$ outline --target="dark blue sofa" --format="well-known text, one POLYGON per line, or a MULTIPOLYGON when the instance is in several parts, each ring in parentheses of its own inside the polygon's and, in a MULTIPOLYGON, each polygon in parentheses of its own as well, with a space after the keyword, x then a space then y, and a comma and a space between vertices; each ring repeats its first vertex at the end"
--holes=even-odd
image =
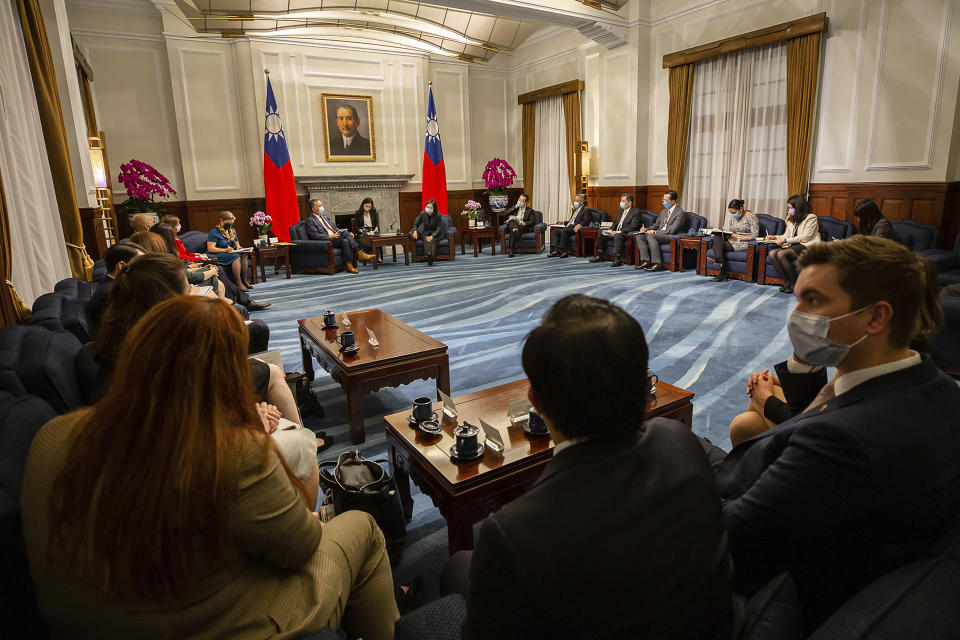
MULTIPOLYGON (((590 228, 599 227, 601 223, 609 219, 607 212, 599 209, 587 207, 588 221, 583 227, 590 228)), ((567 242, 567 246, 562 248, 572 255, 580 257, 580 232, 570 234, 567 242)), ((560 247, 555 248, 551 246, 551 252, 560 249, 560 247)), ((558 224, 562 225, 566 222, 563 221, 558 224)))
MULTIPOLYGON (((730 277, 747 282, 753 282, 756 277, 756 271, 757 241, 751 241, 743 251, 728 252, 727 255, 730 277)), ((755 214, 759 221, 759 228, 758 237, 764 237, 768 235, 779 235, 783 233, 785 228, 785 220, 768 214, 755 214)), ((705 259, 702 275, 709 276, 719 275, 720 271, 718 264, 705 259)), ((707 245, 702 248, 706 258, 714 259, 716 257, 712 248, 713 241, 712 236, 705 236, 704 241, 707 245)))
MULTIPOLYGON (((829 216, 818 216, 818 224, 822 241, 829 241, 843 239, 850 237, 856 233, 856 227, 850 222, 829 216)), ((761 253, 765 258, 758 266, 757 282, 762 285, 767 284, 784 285, 787 281, 777 272, 766 251, 776 247, 772 245, 761 246, 761 253)), ((799 275, 799 266, 796 271, 799 275)))
POLYGON ((305 221, 300 221, 289 228, 291 240, 294 244, 290 249, 290 258, 292 270, 297 273, 323 273, 332 275, 341 270, 345 269, 345 261, 341 250, 333 245, 329 240, 310 240, 307 234, 305 221))
MULTIPOLYGON (((445 214, 441 216, 442 231, 444 236, 438 243, 436 253, 436 260, 447 260, 451 261, 455 260, 455 242, 456 228, 452 223, 450 216, 445 214)), ((415 241, 415 249, 413 259, 414 262, 420 262, 425 261, 423 239, 423 228, 422 225, 417 229, 418 237, 415 241)))
MULTIPOLYGON (((685 212, 687 228, 680 233, 671 235, 668 241, 659 244, 665 268, 670 271, 676 271, 678 267, 677 260, 679 243, 678 239, 685 236, 697 235, 700 230, 707 228, 707 219, 694 212, 685 212)), ((645 210, 641 212, 644 221, 644 225, 648 228, 654 225, 658 216, 651 211, 645 210)), ((639 251, 636 247, 636 236, 643 232, 634 232, 630 234, 634 243, 635 264, 639 264, 639 251)))
MULTIPOLYGON (((517 245, 514 249, 514 253, 542 253, 545 242, 545 230, 547 226, 543 221, 543 216, 541 212, 536 210, 531 210, 535 223, 532 230, 521 233, 517 245)), ((508 251, 509 236, 506 235, 506 224, 499 226, 498 231, 501 251, 505 253, 508 251)))

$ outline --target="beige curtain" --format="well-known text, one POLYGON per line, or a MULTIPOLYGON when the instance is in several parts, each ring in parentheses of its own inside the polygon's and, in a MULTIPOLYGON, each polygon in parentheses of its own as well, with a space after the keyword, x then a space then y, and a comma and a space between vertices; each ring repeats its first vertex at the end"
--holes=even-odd
POLYGON ((577 193, 577 163, 576 158, 579 148, 579 142, 582 138, 581 127, 581 108, 579 91, 563 94, 563 101, 566 137, 567 160, 568 174, 570 186, 571 198, 577 193))
POLYGON ((0 303, 0 324, 5 325, 20 323, 29 319, 31 312, 15 289, 12 280, 11 238, 9 220, 3 186, 2 174, 0 176, 0 250, 0 303))
POLYGON ((681 194, 684 180, 684 166, 686 155, 690 117, 694 69, 694 65, 690 63, 669 68, 669 89, 670 101, 668 125, 667 150, 668 177, 669 187, 681 194))
POLYGON ((45 141, 52 179, 71 268, 74 277, 87 281, 92 277, 93 263, 84 246, 81 223, 73 181, 73 176, 65 128, 54 66, 41 11, 37 0, 18 0, 21 26, 45 141))
POLYGON ((534 189, 535 153, 536 102, 530 102, 522 105, 522 165, 524 188, 525 192, 532 196, 534 189))
POLYGON ((819 32, 792 39, 787 42, 787 116, 786 163, 788 191, 790 195, 806 194, 812 138, 812 125, 816 101, 817 83, 821 35, 819 32))

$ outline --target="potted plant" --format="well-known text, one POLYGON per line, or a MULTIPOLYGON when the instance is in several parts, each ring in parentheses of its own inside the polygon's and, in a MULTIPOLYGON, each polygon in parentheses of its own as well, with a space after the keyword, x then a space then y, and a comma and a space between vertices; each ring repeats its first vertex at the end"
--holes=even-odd
POLYGON ((272 227, 272 217, 266 214, 262 211, 256 211, 251 217, 249 223, 257 232, 261 246, 269 244, 269 232, 272 227))
POLYGON ((462 215, 468 219, 468 227, 477 227, 477 220, 479 216, 482 205, 476 201, 468 200, 464 206, 464 211, 462 211, 462 215))
POLYGON ((168 179, 156 169, 147 163, 132 158, 129 162, 120 165, 120 173, 117 180, 126 188, 128 199, 118 206, 128 216, 128 220, 134 215, 140 213, 151 213, 156 221, 165 209, 164 203, 153 199, 157 197, 161 198, 176 195, 176 191, 171 187, 168 179))
POLYGON ((513 183, 516 178, 516 172, 504 159, 494 158, 486 164, 482 177, 486 187, 484 194, 488 195, 492 211, 500 213, 506 210, 509 201, 508 196, 508 189, 513 183))

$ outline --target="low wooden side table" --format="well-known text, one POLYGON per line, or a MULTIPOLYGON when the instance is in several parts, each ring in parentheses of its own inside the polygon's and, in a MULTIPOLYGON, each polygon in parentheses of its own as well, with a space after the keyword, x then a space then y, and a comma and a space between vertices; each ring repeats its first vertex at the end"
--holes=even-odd
POLYGON ((482 251, 482 241, 485 239, 490 239, 491 255, 496 255, 496 233, 497 227, 458 227, 457 230, 460 237, 461 255, 465 255, 465 243, 467 236, 471 236, 472 240, 474 257, 478 257, 480 249, 482 251))
POLYGON ((676 256, 677 262, 677 271, 684 272, 684 252, 688 250, 695 252, 695 270, 698 275, 702 275, 701 265, 701 261, 705 255, 706 251, 704 238, 708 238, 710 236, 696 235, 685 236, 678 239, 678 255, 676 256))
POLYGON ((581 227, 579 234, 579 257, 585 257, 596 253, 597 242, 599 229, 595 227, 581 227), (593 249, 590 253, 585 252, 585 241, 590 239, 593 243, 593 249))
POLYGON ((393 262, 397 262, 397 258, 395 249, 398 245, 403 249, 405 265, 410 265, 410 255, 415 249, 415 244, 412 238, 405 233, 398 235, 393 234, 387 235, 370 235, 364 236, 371 241, 374 256, 373 265, 376 270, 380 261, 379 254, 379 250, 383 247, 390 247, 394 248, 393 255, 393 262))
POLYGON ((264 283, 267 280, 265 272, 265 262, 269 260, 273 263, 275 275, 279 273, 283 261, 287 279, 291 278, 291 267, 289 250, 293 243, 273 243, 275 244, 265 246, 255 245, 253 253, 254 261, 252 264, 253 280, 252 284, 257 284, 257 263, 259 263, 260 278, 264 283))

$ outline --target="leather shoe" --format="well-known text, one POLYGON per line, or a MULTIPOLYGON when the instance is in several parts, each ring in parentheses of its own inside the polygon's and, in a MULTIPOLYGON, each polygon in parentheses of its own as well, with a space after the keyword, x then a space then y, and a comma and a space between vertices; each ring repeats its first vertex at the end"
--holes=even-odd
POLYGON ((726 281, 730 279, 729 275, 722 273, 712 278, 711 277, 711 281, 716 282, 722 282, 726 281))
POLYGON ((644 269, 652 264, 651 262, 646 260, 642 260, 636 267, 638 269, 644 269))
POLYGON ((271 303, 262 303, 256 302, 251 300, 246 306, 248 311, 258 311, 263 310, 271 306, 271 303))
POLYGON ((347 262, 345 268, 348 273, 356 274, 359 273, 352 262, 347 262))
POLYGON ((602 261, 603 259, 602 257, 598 255, 599 256, 595 256, 588 261, 591 263, 598 263, 602 261))
POLYGON ((374 259, 376 257, 363 251, 358 251, 357 257, 361 262, 366 263, 374 259))
POLYGON ((611 267, 618 267, 623 266, 624 263, 622 261, 618 256, 613 263, 612 262, 611 267))
POLYGON ((509 257, 511 258, 515 255, 513 251, 510 251, 509 253, 509 257))
POLYGON ((565 251, 564 251, 560 253, 558 257, 562 258, 566 258, 570 255, 565 251))
POLYGON ((665 269, 664 265, 659 263, 654 263, 644 269, 650 272, 657 272, 664 271, 665 269))
POLYGON ((782 288, 781 287, 781 291, 788 294, 792 294, 794 290, 792 286, 787 286, 782 288))

